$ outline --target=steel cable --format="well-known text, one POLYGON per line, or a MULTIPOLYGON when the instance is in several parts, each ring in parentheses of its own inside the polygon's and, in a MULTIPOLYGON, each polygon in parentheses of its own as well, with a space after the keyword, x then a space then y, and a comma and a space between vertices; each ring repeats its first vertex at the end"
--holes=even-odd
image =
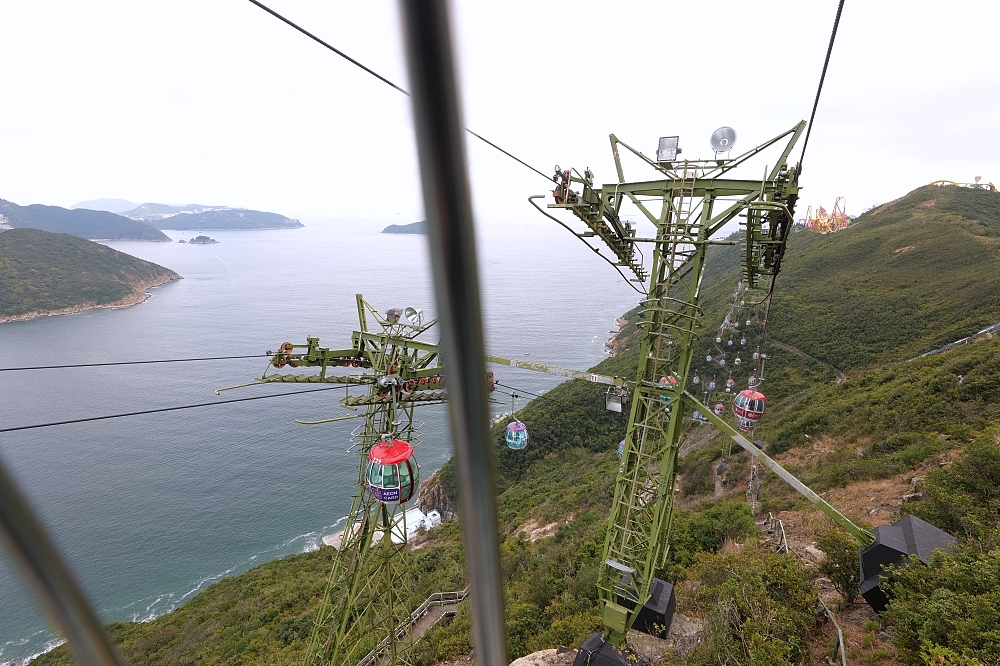
POLYGON ((799 165, 799 174, 801 174, 801 165, 804 160, 804 156, 809 140, 815 116, 823 87, 835 40, 845 0, 840 0, 836 14, 818 86, 803 145, 802 153, 800 154, 799 165))
POLYGON ((0 372, 55 369, 80 368, 137 365, 171 363, 202 361, 209 361, 256 358, 270 358, 272 354, 256 354, 252 355, 226 356, 193 358, 150 360, 108 362, 43 366, 28 366, 0 368, 0 372))
POLYGON ((159 413, 175 411, 226 404, 245 402, 309 393, 332 390, 343 389, 342 385, 269 395, 249 397, 170 407, 91 417, 4 428, 0 429, 0 433, 4 433, 48 427, 96 421, 159 413))
MULTIPOLYGON (((248 0, 253 4, 313 40, 335 53, 404 95, 411 96, 408 91, 330 44, 257 0, 248 0)), ((543 177, 549 182, 553 179, 549 176, 471 129, 464 126, 464 130, 481 141, 543 177)))

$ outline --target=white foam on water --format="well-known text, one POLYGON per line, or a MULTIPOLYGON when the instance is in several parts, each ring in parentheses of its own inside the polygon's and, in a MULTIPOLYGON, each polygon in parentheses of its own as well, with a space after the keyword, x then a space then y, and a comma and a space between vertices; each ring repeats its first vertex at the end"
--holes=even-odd
POLYGON ((65 642, 64 640, 55 636, 49 632, 45 631, 39 631, 25 638, 11 640, 0 645, 0 658, 3 657, 4 650, 10 647, 20 647, 27 644, 33 639, 39 635, 48 634, 49 637, 40 650, 32 654, 5 661, 0 661, 0 666, 25 666, 32 660, 54 649, 65 642))
POLYGON ((238 563, 218 573, 203 577, 192 584, 191 588, 182 593, 168 592, 159 594, 149 602, 149 598, 136 600, 118 609, 104 609, 110 615, 118 615, 138 605, 145 607, 139 612, 126 613, 133 622, 148 622, 175 609, 206 587, 230 575, 245 571, 260 563, 266 562, 288 554, 310 552, 318 549, 323 535, 328 534, 346 520, 347 516, 343 516, 333 523, 320 529, 295 536, 271 547, 255 552, 238 563), (303 543, 301 549, 292 547, 299 542, 303 543))
MULTIPOLYGON (((118 609, 102 609, 101 615, 112 616, 120 616, 123 610, 131 622, 146 623, 172 611, 206 587, 239 570, 245 570, 258 563, 277 559, 273 555, 311 552, 318 549, 323 535, 330 533, 345 521, 348 516, 343 516, 333 523, 321 529, 292 537, 274 546, 257 552, 233 566, 219 573, 204 577, 195 582, 192 587, 182 594, 170 592, 160 594, 151 600, 145 599, 135 600, 118 609), (295 550, 290 547, 301 541, 303 545, 301 549, 295 550), (142 611, 128 613, 128 610, 141 605, 142 611)), ((0 666, 24 666, 33 659, 61 645, 65 641, 44 629, 26 637, 10 640, 0 645, 0 666), (48 637, 42 649, 30 655, 3 661, 5 651, 18 648, 37 640, 41 636, 48 637)))

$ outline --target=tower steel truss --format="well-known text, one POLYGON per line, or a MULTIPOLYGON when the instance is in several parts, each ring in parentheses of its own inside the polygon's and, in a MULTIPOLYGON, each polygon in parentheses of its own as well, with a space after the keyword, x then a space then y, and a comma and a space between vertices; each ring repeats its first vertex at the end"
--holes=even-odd
POLYGON ((364 421, 353 433, 350 450, 359 457, 351 508, 336 551, 322 602, 316 612, 305 661, 306 666, 377 664, 384 666, 410 666, 413 662, 410 597, 413 588, 409 563, 405 504, 384 503, 375 498, 365 483, 370 449, 388 436, 419 445, 419 424, 414 418, 415 406, 445 402, 445 382, 437 346, 416 339, 437 322, 410 321, 400 309, 379 313, 358 294, 357 301, 360 330, 353 332, 351 348, 333 349, 321 347, 318 338, 308 338, 305 344, 284 343, 272 356, 269 368, 319 368, 319 373, 266 374, 255 383, 329 383, 346 385, 342 407, 365 411, 309 423, 318 423, 363 417, 364 421), (368 321, 374 318, 380 330, 369 330, 368 321), (351 386, 367 388, 365 392, 351 394, 351 386))
POLYGON ((806 123, 800 122, 788 131, 732 160, 655 162, 611 135, 611 143, 619 181, 596 188, 589 168, 583 173, 556 170, 553 208, 571 211, 588 229, 577 234, 582 239, 599 238, 616 257, 615 265, 633 272, 635 282, 646 285, 641 326, 640 356, 626 433, 624 453, 610 515, 598 583, 603 608, 604 638, 620 647, 649 595, 655 572, 664 565, 669 551, 669 534, 674 505, 677 460, 685 411, 692 408, 691 397, 684 394, 700 323, 700 290, 707 250, 723 227, 738 216, 743 217, 743 281, 750 288, 768 289, 779 270, 798 194, 797 169, 786 162, 806 123), (745 180, 730 178, 729 171, 784 139, 783 151, 763 179, 745 180), (625 180, 619 148, 625 148, 659 173, 658 179, 634 182, 625 180), (653 238, 639 238, 636 229, 619 217, 626 198, 656 227, 653 238), (653 248, 648 275, 639 244, 653 248))

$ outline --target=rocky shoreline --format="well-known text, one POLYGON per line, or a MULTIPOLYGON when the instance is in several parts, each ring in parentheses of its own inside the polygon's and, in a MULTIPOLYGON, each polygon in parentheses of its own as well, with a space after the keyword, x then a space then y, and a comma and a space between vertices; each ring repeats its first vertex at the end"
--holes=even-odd
POLYGON ((37 310, 16 315, 0 315, 0 324, 15 321, 25 321, 41 317, 74 314, 92 309, 115 309, 129 307, 143 303, 152 296, 145 290, 166 284, 175 280, 184 279, 180 275, 170 270, 167 274, 152 279, 140 281, 134 285, 133 290, 128 296, 113 302, 102 304, 98 304, 94 302, 86 302, 57 310, 37 310))
POLYGON ((627 343, 626 336, 624 334, 628 321, 624 316, 620 316, 616 320, 619 330, 613 333, 612 337, 605 343, 605 347, 612 356, 616 356, 623 350, 627 343))

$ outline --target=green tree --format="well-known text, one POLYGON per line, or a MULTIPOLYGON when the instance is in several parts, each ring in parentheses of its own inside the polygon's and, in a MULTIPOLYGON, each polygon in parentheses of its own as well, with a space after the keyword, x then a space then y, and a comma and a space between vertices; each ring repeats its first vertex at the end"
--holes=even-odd
POLYGON ((937 550, 928 566, 914 560, 896 569, 891 587, 892 597, 884 616, 896 629, 895 645, 904 664, 925 664, 925 657, 933 656, 937 660, 928 663, 962 664, 973 663, 977 660, 990 664, 1000 663, 1000 548, 983 553, 975 545, 958 545, 953 556, 937 550))
POLYGON ((826 558, 819 568, 821 573, 830 578, 832 583, 845 602, 852 603, 860 593, 860 548, 856 540, 838 529, 832 529, 817 537, 817 544, 826 553, 826 558))
POLYGON ((738 666, 780 666, 807 662, 809 657, 806 637, 815 624, 816 593, 810 588, 810 572, 790 555, 773 553, 763 549, 746 546, 738 553, 702 554, 692 573, 695 580, 699 583, 695 597, 697 607, 706 619, 706 628, 700 641, 686 658, 690 666, 717 666, 722 663, 738 666), (725 655, 726 662, 720 662, 720 655, 725 655))
POLYGON ((924 481, 925 500, 909 505, 910 512, 944 530, 961 537, 980 542, 983 548, 990 548, 988 541, 996 536, 994 529, 1000 522, 1000 448, 991 441, 992 437, 988 435, 968 447, 966 456, 946 468, 929 472, 924 481))

